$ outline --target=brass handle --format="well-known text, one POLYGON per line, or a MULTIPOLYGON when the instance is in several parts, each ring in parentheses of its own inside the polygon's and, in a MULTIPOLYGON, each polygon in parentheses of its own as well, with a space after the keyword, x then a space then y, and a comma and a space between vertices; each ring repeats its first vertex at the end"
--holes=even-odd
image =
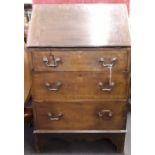
POLYGON ((115 84, 113 81, 111 84, 107 83, 104 83, 100 81, 98 84, 99 86, 101 91, 108 92, 112 91, 112 89, 115 84))
POLYGON ((62 83, 60 81, 56 81, 58 82, 52 83, 46 82, 45 85, 48 89, 50 91, 57 91, 62 87, 62 83))
POLYGON ((57 67, 61 62, 62 64, 62 62, 61 58, 57 57, 55 59, 54 55, 50 54, 49 59, 45 56, 43 58, 43 62, 46 66, 51 67, 57 67))
POLYGON ((117 59, 118 58, 113 57, 115 58, 111 58, 110 63, 106 63, 109 61, 104 59, 106 58, 101 57, 100 59, 99 57, 99 62, 105 67, 111 67, 116 63, 117 59))
POLYGON ((61 113, 56 114, 49 112, 47 114, 50 120, 54 121, 58 121, 59 120, 63 117, 63 113, 59 112, 61 113))
POLYGON ((109 78, 108 82, 101 82, 101 80, 98 84, 100 88, 101 91, 108 92, 112 91, 112 89, 115 84, 112 80, 112 71, 113 67, 117 60, 117 58, 112 58, 110 61, 110 63, 106 63, 105 59, 104 58, 100 58, 99 61, 101 64, 102 62, 103 67, 107 67, 109 71, 109 78))
POLYGON ((111 110, 103 110, 105 109, 102 110, 97 113, 98 117, 103 118, 110 118, 114 115, 113 114, 111 110))

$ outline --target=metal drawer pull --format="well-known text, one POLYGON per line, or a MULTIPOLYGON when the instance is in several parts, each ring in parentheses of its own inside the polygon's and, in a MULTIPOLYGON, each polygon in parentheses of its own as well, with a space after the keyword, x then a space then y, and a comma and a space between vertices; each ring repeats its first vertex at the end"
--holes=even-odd
POLYGON ((118 58, 113 57, 115 58, 111 58, 110 63, 105 63, 108 62, 104 60, 106 59, 102 57, 99 59, 99 62, 105 67, 111 67, 116 63, 117 59, 118 58))
POLYGON ((58 81, 54 83, 50 83, 46 82, 45 85, 48 89, 50 91, 57 91, 62 87, 62 83, 59 81, 58 81))
POLYGON ((59 120, 63 117, 63 113, 59 112, 61 113, 55 114, 54 114, 50 112, 47 113, 47 114, 50 119, 50 120, 54 121, 58 121, 59 120))
POLYGON ((46 63, 46 66, 51 67, 57 67, 61 62, 62 64, 62 62, 61 58, 57 57, 55 59, 54 55, 50 54, 49 59, 45 56, 43 57, 43 61, 45 65, 46 63))
POLYGON ((108 92, 112 91, 112 89, 115 84, 113 81, 111 84, 109 84, 101 82, 98 83, 98 84, 100 88, 101 91, 108 92))
POLYGON ((98 112, 98 116, 101 118, 106 117, 110 118, 114 115, 113 114, 111 110, 100 110, 102 111, 98 112))
POLYGON ((101 80, 98 84, 100 88, 101 91, 105 91, 109 92, 113 90, 112 89, 115 84, 112 80, 112 71, 113 67, 117 60, 117 58, 113 58, 111 59, 111 63, 105 63, 105 59, 104 58, 100 58, 99 62, 101 62, 103 66, 103 67, 107 67, 109 71, 109 78, 108 82, 101 82, 101 80))

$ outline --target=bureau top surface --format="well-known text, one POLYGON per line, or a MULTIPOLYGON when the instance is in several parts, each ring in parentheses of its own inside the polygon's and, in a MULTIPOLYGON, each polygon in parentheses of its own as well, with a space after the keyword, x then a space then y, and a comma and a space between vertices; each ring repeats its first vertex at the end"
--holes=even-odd
POLYGON ((99 47, 120 46, 130 46, 130 37, 129 33, 128 20, 127 9, 124 4, 43 4, 33 5, 32 17, 30 24, 28 38, 27 47, 99 47))

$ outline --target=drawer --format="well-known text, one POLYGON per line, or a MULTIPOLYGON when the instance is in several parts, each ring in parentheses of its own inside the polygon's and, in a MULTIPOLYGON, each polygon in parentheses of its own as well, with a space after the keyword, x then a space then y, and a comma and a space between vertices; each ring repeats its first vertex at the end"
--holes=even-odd
POLYGON ((125 74, 114 73, 112 76, 112 80, 111 80, 114 85, 113 86, 109 86, 109 72, 59 72, 45 73, 39 72, 33 74, 33 79, 32 92, 33 100, 39 102, 58 100, 83 99, 126 99, 128 94, 127 93, 128 82, 127 78, 125 74))
POLYGON ((115 71, 126 70, 128 67, 128 53, 126 49, 109 49, 111 48, 104 50, 100 50, 94 51, 96 50, 74 51, 67 50, 65 51, 54 51, 50 52, 48 51, 44 51, 32 52, 33 64, 33 69, 36 71, 102 71, 106 70, 106 67, 102 65, 105 64, 113 64, 113 70, 115 71))
POLYGON ((50 103, 35 103, 34 114, 35 112, 35 128, 37 129, 52 130, 118 130, 125 129, 126 119, 126 104, 122 102, 72 102, 74 103, 68 102, 52 102, 50 103))

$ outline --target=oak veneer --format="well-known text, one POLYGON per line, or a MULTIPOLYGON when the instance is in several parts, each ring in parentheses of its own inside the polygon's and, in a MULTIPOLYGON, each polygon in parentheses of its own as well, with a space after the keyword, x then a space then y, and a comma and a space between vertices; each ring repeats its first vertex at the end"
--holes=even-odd
POLYGON ((32 54, 33 61, 34 71, 104 71, 108 69, 102 67, 101 62, 100 64, 99 59, 103 57, 105 58, 107 62, 111 62, 110 61, 112 57, 117 59, 117 63, 114 65, 113 69, 114 73, 116 71, 123 71, 128 70, 128 49, 126 48, 110 48, 112 49, 106 48, 97 48, 93 50, 89 48, 85 48, 85 50, 77 48, 75 51, 75 49, 73 50, 69 49, 66 53, 65 50, 61 49, 53 50, 43 50, 37 51, 35 50, 32 54), (59 67, 46 67, 48 66, 43 63, 43 57, 47 57, 48 59, 52 59, 51 55, 54 55, 55 58, 60 58, 62 62, 57 66, 59 67))
POLYGON ((30 27, 28 43, 28 47, 87 47, 120 46, 130 46, 130 39, 129 35, 127 11, 125 4, 62 4, 57 4, 53 5, 45 4, 43 5, 33 5, 32 21, 30 27))
POLYGON ((31 74, 29 63, 29 57, 30 53, 28 53, 27 49, 24 44, 24 105, 26 105, 27 104, 29 100, 31 95, 30 90, 31 92, 31 87, 32 83, 31 74))
POLYGON ((84 99, 125 99, 129 96, 127 91, 128 87, 127 82, 127 74, 122 72, 123 73, 116 73, 112 76, 112 80, 113 80, 115 84, 110 92, 108 91, 102 91, 100 85, 99 87, 99 82, 103 82, 103 83, 107 84, 109 80, 109 75, 108 71, 105 71, 101 72, 61 72, 41 73, 37 73, 33 74, 33 83, 32 92, 34 101, 43 102, 56 100, 60 100, 65 101, 63 100, 84 99), (50 91, 48 86, 47 88, 46 83, 53 84, 58 83, 56 82, 61 82, 61 87, 57 90, 50 91))
POLYGON ((125 130, 126 112, 126 104, 123 102, 86 102, 82 101, 84 102, 63 102, 57 102, 45 103, 47 102, 35 104, 36 118, 36 128, 39 130, 125 130), (52 121, 50 116, 48 116, 49 112, 50 113, 56 116, 54 117, 58 117, 57 115, 61 113, 62 115, 57 119, 53 120, 52 121), (98 115, 103 112, 105 112, 102 116, 98 115), (111 116, 109 118, 109 111, 111 112, 111 116), (119 104, 118 108, 115 107, 119 104))
MULTIPOLYGON (((124 144, 126 129, 127 100, 129 93, 130 69, 130 39, 128 26, 127 11, 125 5, 103 4, 79 4, 77 5, 65 4, 63 5, 34 5, 32 15, 32 20, 30 26, 27 46, 31 54, 32 91, 34 123, 35 123, 34 131, 36 142, 36 147, 38 151, 42 145, 43 147, 41 137, 47 134, 60 137, 70 138, 69 133, 78 139, 88 133, 90 138, 109 138, 117 147, 117 152, 122 152, 124 148, 124 144)), ((85 137, 87 140, 88 136, 85 137)))

